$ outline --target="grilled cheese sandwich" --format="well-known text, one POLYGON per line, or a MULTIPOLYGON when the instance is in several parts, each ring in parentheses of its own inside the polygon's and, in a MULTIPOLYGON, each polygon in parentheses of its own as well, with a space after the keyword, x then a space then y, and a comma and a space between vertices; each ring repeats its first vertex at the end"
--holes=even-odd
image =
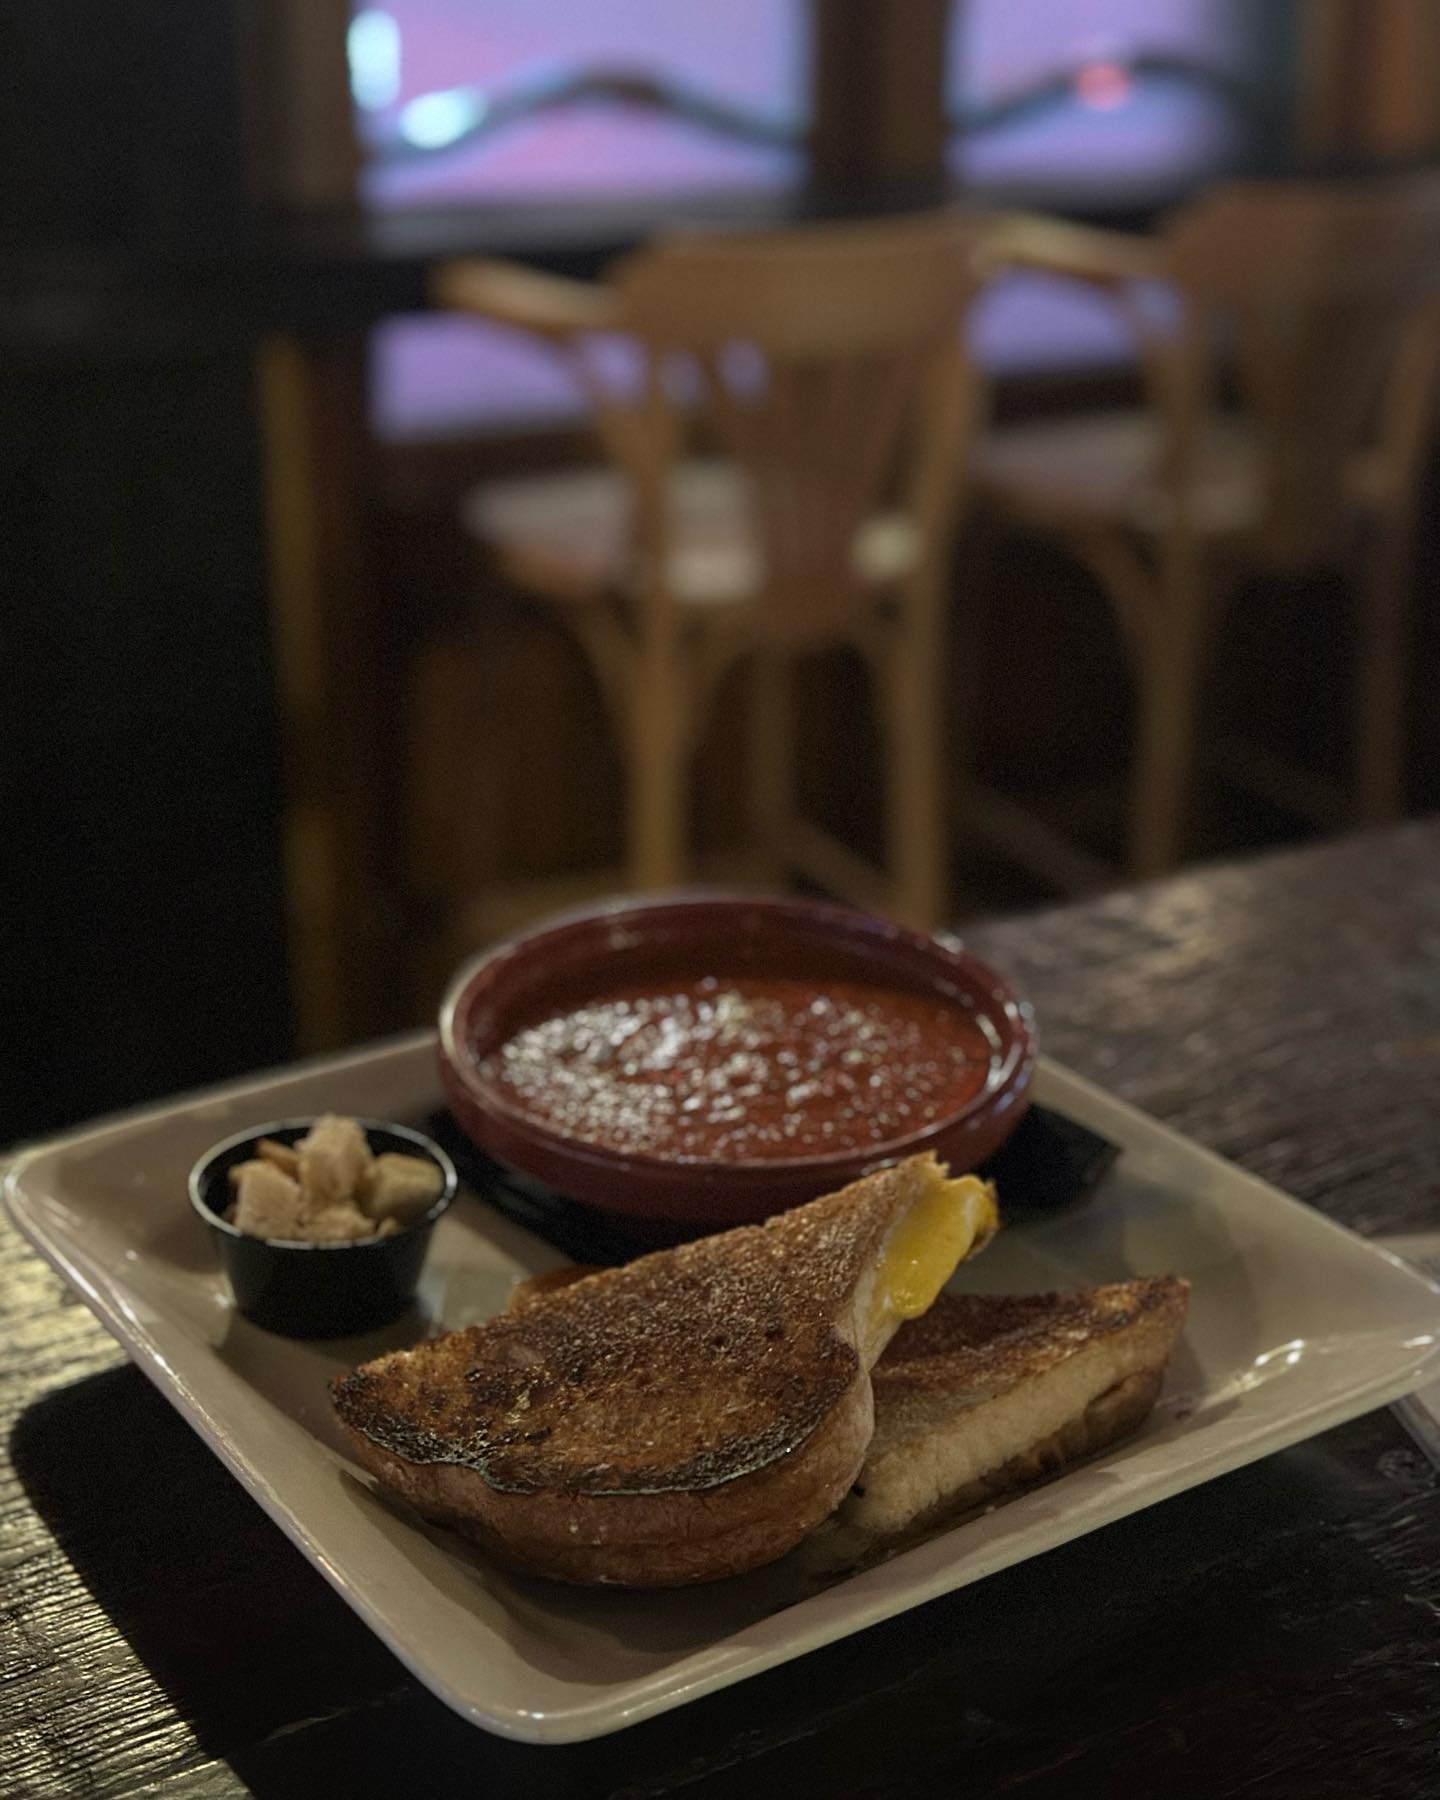
POLYGON ((363 1366, 331 1387, 335 1408, 363 1465, 424 1515, 458 1529, 514 1565, 569 1581, 658 1587, 707 1580, 759 1566, 786 1553, 839 1505, 861 1468, 873 1427, 870 1369, 905 1316, 930 1302, 961 1258, 982 1248, 997 1227, 994 1191, 972 1176, 952 1181, 932 1157, 919 1155, 767 1222, 676 1247, 584 1278, 540 1302, 363 1366))

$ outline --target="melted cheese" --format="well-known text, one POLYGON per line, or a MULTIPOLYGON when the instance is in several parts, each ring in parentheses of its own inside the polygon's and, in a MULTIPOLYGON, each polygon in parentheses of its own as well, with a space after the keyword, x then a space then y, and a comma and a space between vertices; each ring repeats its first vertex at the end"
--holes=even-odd
POLYGON ((998 1227, 994 1189, 973 1175, 954 1180, 943 1178, 938 1169, 933 1183, 897 1224, 885 1245, 874 1290, 873 1311, 876 1326, 916 1317, 925 1314, 959 1262, 985 1245, 998 1227))

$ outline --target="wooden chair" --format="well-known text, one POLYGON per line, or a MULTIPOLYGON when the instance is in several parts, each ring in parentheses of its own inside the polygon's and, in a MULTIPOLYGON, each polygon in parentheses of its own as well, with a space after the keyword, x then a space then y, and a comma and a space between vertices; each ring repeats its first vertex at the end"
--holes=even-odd
POLYGON ((925 925, 945 915, 943 643, 948 561, 980 391, 963 358, 958 328, 976 283, 975 228, 957 215, 752 236, 706 235, 667 240, 625 259, 602 285, 586 286, 494 264, 454 265, 437 278, 438 302, 541 335, 561 350, 585 387, 606 467, 486 485, 467 498, 462 517, 520 587, 559 609, 585 649, 618 732, 628 779, 628 882, 635 888, 667 887, 687 874, 687 769, 721 676, 742 656, 752 664, 751 813, 772 874, 802 872, 825 888, 925 925), (838 642, 857 645, 874 671, 888 760, 887 871, 883 876, 795 812, 791 675, 798 655, 838 642), (636 358, 628 379, 616 372, 612 334, 621 334, 636 358))
MULTIPOLYGON (((1138 696, 1127 868, 1140 877, 1173 868, 1181 852, 1196 745, 1197 703, 1215 628, 1242 575, 1257 570, 1297 573, 1335 564, 1358 570, 1360 627, 1351 816, 1364 822, 1390 820, 1401 810, 1406 608, 1418 492, 1433 419, 1440 337, 1433 302, 1440 259, 1440 182, 1411 179, 1383 185, 1259 184, 1218 189, 1179 216, 1160 240, 1138 240, 1038 219, 1012 219, 993 242, 997 261, 1076 278, 1110 292, 1131 320, 1141 351, 1147 406, 994 431, 977 452, 976 489, 1010 518, 1060 535, 1098 581, 1118 620, 1138 696), (1238 390, 1238 406, 1221 405, 1224 378, 1238 390)), ((1105 873, 1003 797, 976 789, 968 823, 1065 887, 1091 885, 1105 873)), ((1231 770, 1310 812, 1335 801, 1255 749, 1237 756, 1231 770)))

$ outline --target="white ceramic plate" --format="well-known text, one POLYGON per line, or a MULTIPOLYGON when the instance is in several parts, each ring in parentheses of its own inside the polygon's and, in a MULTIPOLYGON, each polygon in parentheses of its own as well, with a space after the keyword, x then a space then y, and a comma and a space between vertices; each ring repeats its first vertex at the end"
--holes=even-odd
MULTIPOLYGON (((419 1333, 415 1323, 340 1343, 299 1343, 268 1335, 232 1314, 206 1239, 186 1200, 185 1173, 202 1150, 249 1123, 331 1109, 419 1124, 440 1102, 428 1034, 226 1088, 39 1147, 18 1160, 5 1191, 15 1221, 337 1590, 425 1684, 456 1710, 489 1729, 531 1741, 559 1742, 601 1735, 734 1682, 1024 1559, 1386 1402, 1434 1377, 1440 1291, 1400 1262, 1054 1065, 1041 1065, 1036 1097, 1124 1146, 1121 1160, 1092 1200, 1068 1215, 1012 1224, 960 1280, 983 1290, 1027 1292, 1175 1270, 1193 1280, 1192 1314, 1159 1408, 1140 1435, 1051 1484, 959 1525, 881 1566, 798 1601, 787 1566, 713 1587, 660 1595, 575 1590, 503 1576, 451 1535, 420 1525, 378 1495, 346 1456, 330 1415, 324 1384, 337 1371, 419 1333)), ((500 1311, 515 1280, 563 1259, 473 1195, 463 1195, 437 1228, 422 1292, 431 1316, 451 1327, 500 1311)))

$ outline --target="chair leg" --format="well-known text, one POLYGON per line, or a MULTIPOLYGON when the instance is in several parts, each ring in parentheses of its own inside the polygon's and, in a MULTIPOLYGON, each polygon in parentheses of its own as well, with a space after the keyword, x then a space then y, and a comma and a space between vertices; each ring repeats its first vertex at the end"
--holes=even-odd
POLYGON ((765 855, 767 877, 779 885, 788 873, 788 840, 794 805, 794 755, 793 666, 784 652, 762 645, 751 658, 749 769, 751 822, 755 836, 765 855))
POLYGON ((1189 818, 1196 748, 1196 730, 1203 659, 1203 634, 1197 605, 1161 607, 1162 625, 1155 626, 1137 659, 1137 719, 1127 871, 1138 879, 1171 872, 1180 862, 1189 818))
POLYGON ((689 735, 682 709, 683 701, 680 661, 662 649, 646 655, 638 662, 625 704, 627 714, 625 736, 628 788, 628 882, 633 892, 673 887, 684 879, 686 871, 686 808, 689 768, 689 735))
POLYGON ((948 894, 948 845, 942 654, 943 634, 938 627, 938 605, 914 608, 919 617, 903 618, 880 671, 885 690, 882 696, 887 742, 887 844, 893 911, 900 920, 924 930, 944 923, 948 894))
POLYGON ((1371 565, 1358 601, 1361 608, 1357 690, 1355 698, 1355 819, 1362 826, 1394 822, 1404 811, 1404 725, 1406 690, 1406 632, 1409 594, 1412 578, 1412 522, 1396 522, 1387 527, 1372 553, 1371 565))

